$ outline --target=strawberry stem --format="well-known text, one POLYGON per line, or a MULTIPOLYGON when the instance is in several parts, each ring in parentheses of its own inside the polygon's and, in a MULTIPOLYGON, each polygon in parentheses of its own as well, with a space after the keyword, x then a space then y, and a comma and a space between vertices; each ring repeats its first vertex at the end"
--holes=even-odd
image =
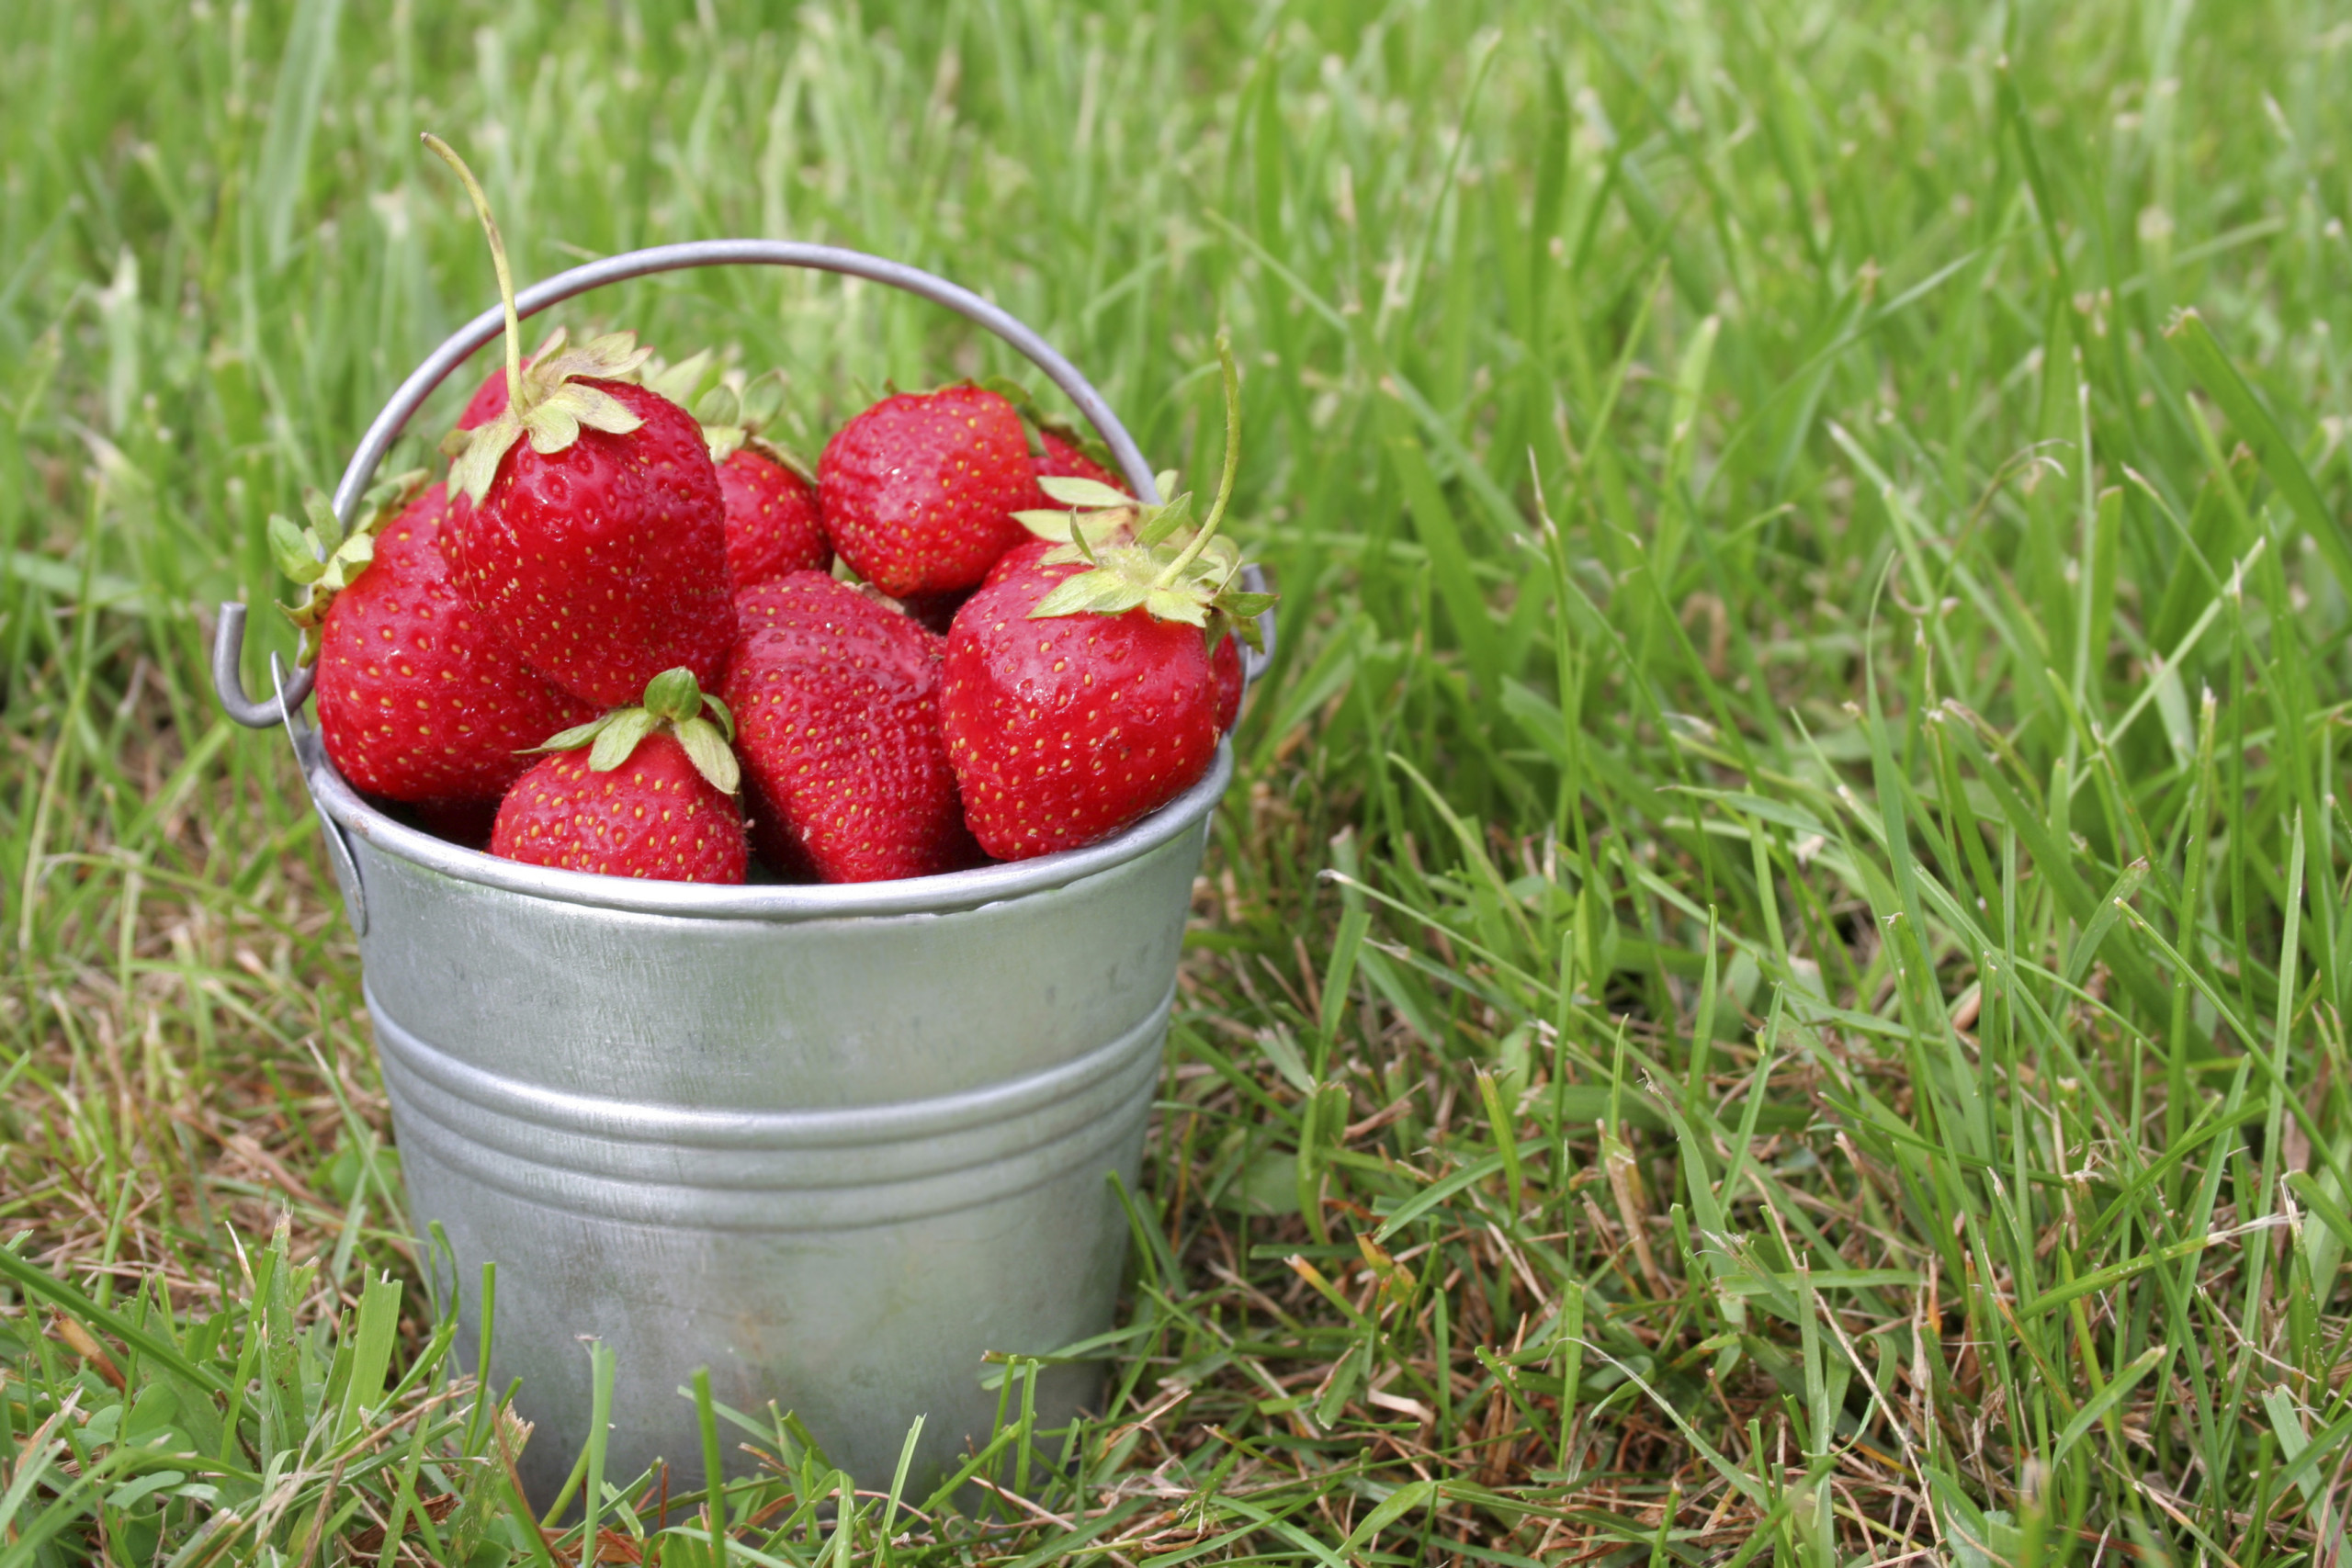
POLYGON ((524 412, 520 323, 508 259, 500 231, 481 186, 466 163, 447 142, 429 131, 421 136, 424 145, 451 167, 461 182, 475 209, 488 237, 503 310, 506 378, 510 403, 518 416, 524 412))
POLYGON ((1228 505, 1238 468, 1239 431, 1239 411, 1237 365, 1232 352, 1228 332, 1221 328, 1216 343, 1221 367, 1226 415, 1226 446, 1219 485, 1209 516, 1182 552, 1160 572, 1152 586, 1162 589, 1173 586, 1217 531, 1228 505))

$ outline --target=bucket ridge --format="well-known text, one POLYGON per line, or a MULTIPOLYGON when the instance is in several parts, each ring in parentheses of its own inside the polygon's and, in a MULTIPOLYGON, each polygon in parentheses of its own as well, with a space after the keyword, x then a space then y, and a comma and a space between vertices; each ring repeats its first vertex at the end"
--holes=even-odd
POLYGON ((1130 1095, 1047 1143, 979 1164, 909 1179, 887 1180, 871 1178, 834 1187, 796 1186, 720 1187, 588 1174, 477 1141, 394 1097, 404 1156, 421 1156, 479 1188, 517 1201, 586 1220, 655 1227, 668 1233, 759 1233, 777 1238, 858 1229, 885 1232, 995 1203, 1056 1182, 1093 1161, 1106 1173, 1129 1162, 1114 1155, 1139 1139, 1157 1089, 1157 1062, 1130 1095))
POLYGON ((1155 1090, 1173 987, 1147 1016, 1113 1042, 1069 1063, 988 1089, 920 1101, 857 1108, 734 1112, 695 1108, 650 1108, 526 1085, 449 1057, 370 1006, 401 1145, 497 1190, 579 1214, 718 1229, 824 1230, 893 1223, 982 1204, 1055 1179, 1104 1152, 1141 1122, 1155 1090))
POLYGON ((408 1077, 492 1117, 518 1117, 555 1134, 607 1142, 655 1144, 708 1150, 848 1149, 938 1139, 1057 1107, 1108 1080, 1123 1078, 1143 1055, 1156 1055, 1175 998, 1172 985, 1136 1023, 1102 1046, 1049 1068, 962 1092, 922 1099, 838 1107, 724 1110, 586 1095, 512 1077, 466 1062, 424 1040, 385 1012, 370 987, 362 983, 380 1051, 408 1077))

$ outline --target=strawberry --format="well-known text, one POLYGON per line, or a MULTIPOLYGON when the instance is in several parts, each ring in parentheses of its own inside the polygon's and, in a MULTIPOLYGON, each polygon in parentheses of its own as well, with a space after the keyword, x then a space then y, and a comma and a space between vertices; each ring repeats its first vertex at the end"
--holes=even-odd
POLYGON ((1240 557, 1216 532, 1230 498, 1238 455, 1238 373, 1221 338, 1227 405, 1227 459, 1210 517, 1196 530, 1189 528, 1191 496, 1148 507, 1095 479, 1049 475, 1037 480, 1046 493, 1094 514, 1032 514, 1023 520, 1046 532, 1058 522, 1065 544, 1045 542, 1011 551, 956 616, 948 639, 941 719, 969 826, 983 848, 1000 859, 1020 859, 1082 846, 1115 832, 1170 801, 1205 774, 1229 715, 1225 688, 1209 639, 1256 638, 1255 618, 1272 599, 1237 590, 1240 557))
POLYGON ((646 686, 642 705, 616 710, 549 739, 541 750, 552 753, 516 780, 499 807, 491 840, 492 853, 529 863, 638 878, 735 884, 745 881, 749 857, 744 825, 734 794, 741 777, 721 727, 730 722, 725 705, 701 694, 691 671, 681 666, 658 675, 646 686), (707 706, 720 722, 703 716, 707 706))
POLYGON ((1081 437, 1062 426, 1042 423, 1036 428, 1042 450, 1031 456, 1032 473, 1038 478, 1063 477, 1090 479, 1123 492, 1131 493, 1124 480, 1091 452, 1081 437))
POLYGON ((747 444, 725 455, 717 464, 725 511, 727 561, 731 587, 739 590, 799 570, 829 571, 834 556, 821 525, 817 491, 803 472, 747 444))
POLYGON ((441 546, 448 499, 440 484, 415 492, 424 476, 416 473, 372 493, 370 513, 321 561, 317 558, 334 521, 322 500, 312 500, 313 530, 305 537, 282 519, 272 519, 271 535, 283 568, 311 583, 311 602, 290 615, 304 628, 305 657, 316 656, 320 726, 328 754, 353 785, 373 795, 426 806, 428 822, 461 816, 474 803, 493 802, 529 764, 517 753, 551 731, 592 716, 594 709, 530 671, 488 618, 476 612, 456 590, 441 546), (413 494, 388 522, 385 513, 413 494))
POLYGON ((1056 549, 1059 541, 1048 538, 1032 537, 1006 553, 991 569, 983 581, 983 587, 993 586, 1006 578, 1029 570, 1056 549))
MULTIPOLYGON (((461 411, 454 428, 456 432, 469 433, 488 424, 507 409, 509 402, 509 391, 504 369, 502 366, 488 375, 461 411)), ((526 370, 548 352, 544 344, 539 352, 523 359, 522 367, 526 370)), ((463 444, 458 444, 458 451, 462 452, 463 444)), ((457 455, 445 450, 446 457, 457 455)))
MULTIPOLYGON (((729 576, 735 592, 798 570, 829 571, 834 552, 823 530, 816 485, 804 462, 760 434, 782 405, 781 377, 765 375, 745 387, 721 383, 693 404, 718 478, 723 499, 729 576)), ((683 403, 701 379, 712 356, 707 350, 647 378, 647 385, 683 403)))
POLYGON ((1078 566, 1030 563, 982 589, 958 612, 948 639, 942 724, 970 828, 981 845, 997 859, 1021 859, 1088 844, 1136 820, 1196 782, 1208 767, 1218 737, 1215 684, 1204 637, 1190 625, 1156 620, 1138 607, 1121 615, 1032 620, 1034 611, 1078 566))
POLYGON ((897 612, 821 572, 802 570, 744 591, 736 598, 741 635, 724 690, 740 726, 738 745, 752 788, 755 836, 763 855, 781 870, 832 882, 873 881, 933 874, 975 863, 980 857, 964 826, 938 716, 941 640, 897 612))
POLYGON ((489 234, 506 313, 508 406, 473 434, 452 469, 451 559, 461 592, 500 625, 530 666, 576 694, 607 705, 629 701, 659 672, 682 665, 715 685, 733 638, 733 613, 727 584, 724 506, 718 477, 693 416, 650 389, 625 381, 647 357, 629 333, 615 333, 570 349, 560 331, 526 371, 521 364, 519 323, 502 242, 478 185, 453 151, 428 135, 428 144, 458 172, 489 234))
MULTIPOLYGON (((490 373, 462 410, 455 426, 458 432, 470 432, 487 424, 505 410, 509 400, 503 367, 490 373)), ((524 367, 527 369, 531 361, 526 360, 524 367)))
POLYGON ((1002 394, 963 383, 928 393, 890 396, 860 413, 832 437, 820 458, 819 485, 825 531, 858 574, 892 597, 949 592, 975 586, 998 558, 1024 536, 1011 513, 1034 499, 1035 483, 1019 414, 1002 394))
POLYGON ((624 701, 655 672, 682 664, 715 682, 733 637, 722 493, 695 423, 684 411, 643 388, 605 378, 575 378, 578 364, 609 366, 629 354, 628 343, 604 339, 542 362, 554 387, 532 410, 549 412, 567 393, 594 398, 603 427, 582 428, 551 452, 520 441, 525 421, 505 414, 483 428, 451 473, 462 502, 452 511, 453 560, 460 587, 476 605, 497 619, 531 665, 572 692, 604 705, 624 701))

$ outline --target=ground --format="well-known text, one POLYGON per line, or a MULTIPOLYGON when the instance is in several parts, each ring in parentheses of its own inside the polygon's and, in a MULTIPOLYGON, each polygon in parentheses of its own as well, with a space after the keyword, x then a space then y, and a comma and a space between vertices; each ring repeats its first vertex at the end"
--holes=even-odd
MULTIPOLYGON (((218 602, 273 593, 262 523, 332 477, 392 384, 492 288, 471 215, 415 135, 433 129, 474 156, 526 278, 641 243, 752 232, 834 241, 945 271, 1024 316, 1097 379, 1156 460, 1205 477, 1222 456, 1213 337, 1228 324, 1247 371, 1238 531, 1282 587, 1280 657, 1247 712, 1194 911, 1107 1416, 1064 1434, 1013 1428, 979 1472, 1001 1499, 977 1516, 915 1496, 852 1498, 785 1427, 758 1438, 772 1467, 721 1499, 736 1561, 1412 1562, 2333 1562, 2352 1436, 2344 1366, 2352 823, 2342 804, 2352 576, 2343 394, 2352 27, 2320 4, 1585 6, 990 0, 849 6, 115 4, 0 8, 0 1562, 457 1561, 707 1561, 709 1499, 605 1475, 591 1526, 529 1527, 495 1458, 517 1435, 448 1365, 412 1252, 350 938, 283 739, 233 729, 212 705, 204 652, 218 602)), ((838 281, 727 272, 628 286, 570 315, 788 368, 794 439, 810 446, 874 390, 1016 367, 937 311, 838 281)))

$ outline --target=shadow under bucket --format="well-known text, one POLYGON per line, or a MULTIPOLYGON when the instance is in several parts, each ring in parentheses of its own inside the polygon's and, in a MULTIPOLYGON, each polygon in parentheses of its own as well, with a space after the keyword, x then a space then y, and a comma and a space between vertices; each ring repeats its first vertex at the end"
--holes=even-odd
MULTIPOLYGON (((288 726, 351 915, 415 1224, 447 1237, 430 1265, 445 1285, 454 1262, 462 1347, 478 1343, 481 1264, 498 1265, 490 1389, 521 1379, 514 1408, 537 1428, 520 1462, 526 1491, 544 1507, 569 1473, 591 1423, 591 1337, 617 1363, 605 1476, 618 1483, 667 1460, 675 1494, 702 1484, 700 1427, 684 1386, 707 1367, 716 1401, 759 1417, 789 1411, 863 1488, 888 1487, 912 1422, 925 1419, 908 1488, 919 1497, 990 1435, 1001 1395, 983 1384, 985 1353, 1046 1355, 1109 1330, 1129 1230, 1113 1178, 1133 1189, 1156 1085, 1191 893, 1214 808, 1232 773, 1229 745, 1193 788, 1123 835, 1076 852, 935 877, 867 885, 730 887, 628 880, 524 865, 460 848, 393 820, 351 789, 300 716, 307 671, 259 704, 246 697, 238 668, 244 607, 224 605, 214 671, 223 707, 244 724, 288 726)), ((729 240, 633 253, 571 270, 521 295, 525 316, 601 284, 677 267, 757 262, 852 273, 922 294, 989 327, 1033 359, 1096 424, 1139 497, 1158 499, 1147 464, 1097 393, 1036 334, 969 292, 900 265, 820 245, 729 240)), ((493 309, 458 333, 407 380, 369 430, 334 496, 347 525, 386 449, 435 387, 503 326, 493 309)), ((1098 1364, 1047 1366, 1035 1391, 1037 1426, 1061 1427, 1100 1391, 1098 1364)), ((729 1472, 752 1468, 739 1434, 721 1433, 729 1472)))

